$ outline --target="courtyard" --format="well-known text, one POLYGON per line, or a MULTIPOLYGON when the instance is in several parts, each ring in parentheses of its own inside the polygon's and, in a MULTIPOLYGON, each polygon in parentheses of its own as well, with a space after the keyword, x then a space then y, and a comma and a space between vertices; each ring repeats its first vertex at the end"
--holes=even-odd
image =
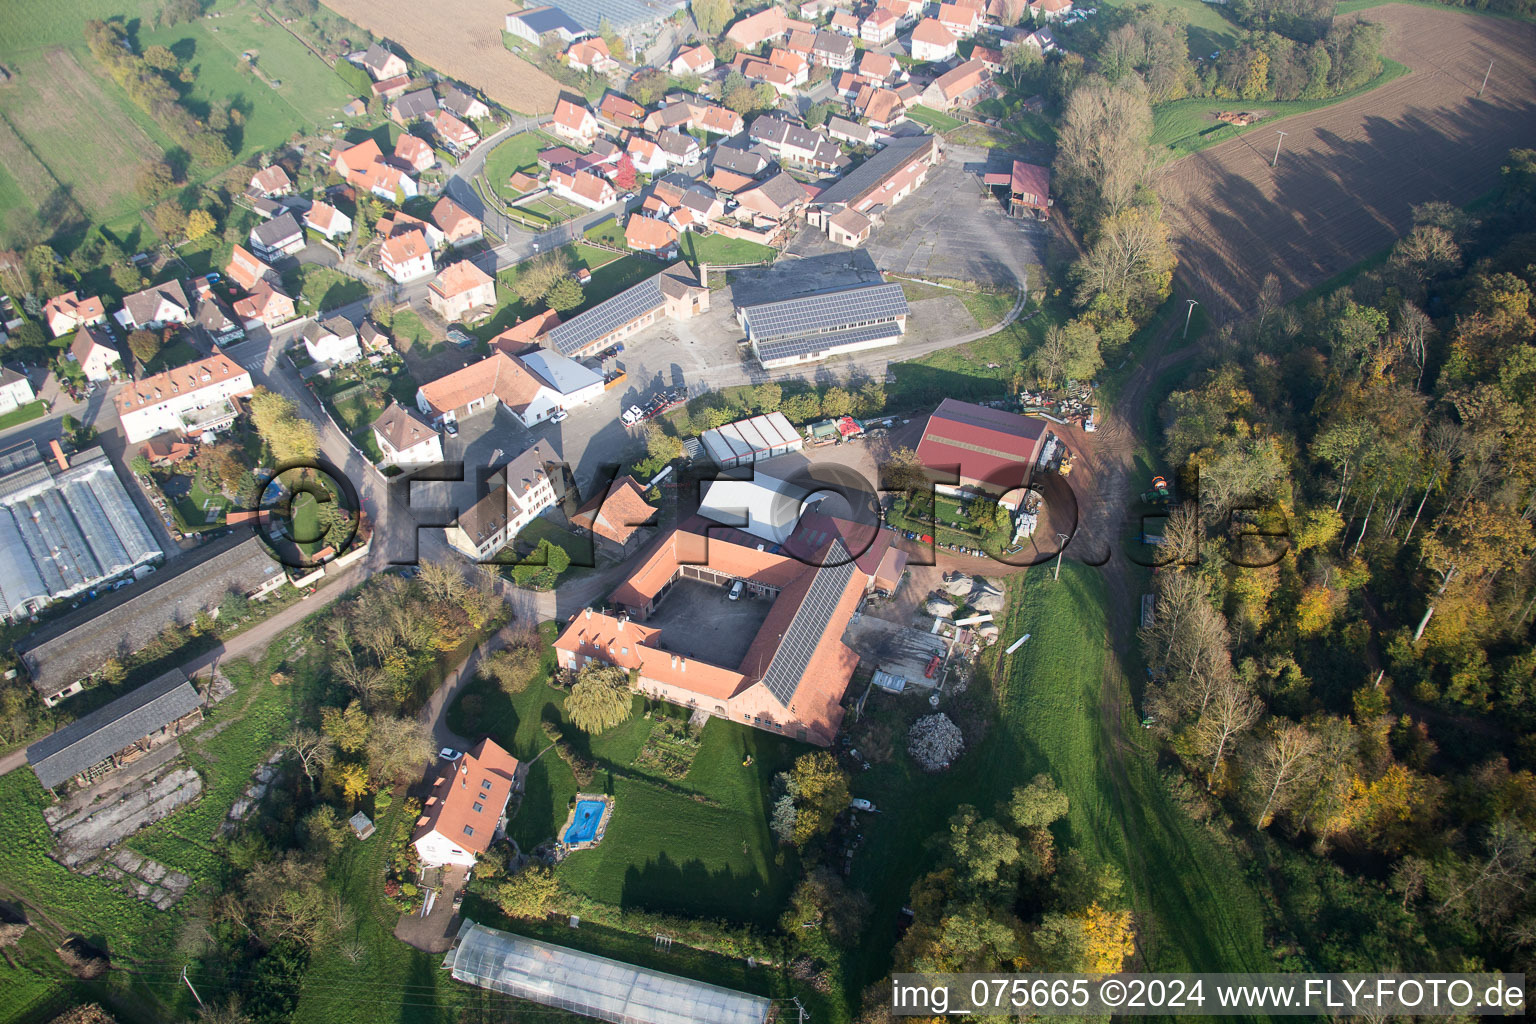
POLYGON ((754 596, 744 590, 739 600, 731 601, 726 588, 695 580, 681 579, 674 583, 670 592, 643 625, 659 629, 658 644, 665 650, 721 667, 733 669, 740 665, 768 614, 773 599, 754 596))

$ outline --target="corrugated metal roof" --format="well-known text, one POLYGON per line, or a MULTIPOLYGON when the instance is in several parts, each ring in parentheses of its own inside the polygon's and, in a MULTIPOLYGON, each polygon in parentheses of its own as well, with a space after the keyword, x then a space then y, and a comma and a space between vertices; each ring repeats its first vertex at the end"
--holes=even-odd
POLYGON ((201 704, 201 698, 180 669, 173 670, 99 708, 27 748, 27 758, 42 785, 53 788, 112 755, 193 711, 201 704))

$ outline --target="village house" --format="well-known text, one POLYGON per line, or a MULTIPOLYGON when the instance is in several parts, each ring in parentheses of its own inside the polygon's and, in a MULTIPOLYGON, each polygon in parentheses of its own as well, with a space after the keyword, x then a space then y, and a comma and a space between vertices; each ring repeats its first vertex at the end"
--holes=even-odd
POLYGON ((361 347, 356 327, 344 317, 336 316, 321 320, 314 320, 307 324, 302 334, 305 348, 311 359, 318 363, 334 366, 345 365, 361 358, 361 347))
POLYGON ((933 109, 946 112, 962 107, 970 107, 992 95, 991 75, 981 60, 970 60, 952 69, 930 83, 921 96, 923 104, 933 109))
POLYGON ((249 372, 220 353, 155 375, 129 385, 113 397, 127 443, 137 443, 167 431, 193 437, 220 431, 234 421, 239 411, 233 400, 250 394, 254 388, 249 372))
POLYGON ((883 7, 876 7, 862 22, 859 27, 859 36, 867 45, 876 46, 886 44, 895 39, 897 32, 897 18, 893 12, 883 7))
POLYGON ((233 246, 231 259, 224 269, 225 276, 231 281, 248 292, 260 282, 265 281, 271 284, 278 284, 280 279, 276 271, 263 261, 259 259, 242 246, 237 244, 233 246))
POLYGON ((985 176, 985 183, 990 186, 1006 185, 1008 190, 1006 212, 1009 217, 1022 217, 1027 216, 1042 220, 1047 219, 1052 202, 1049 197, 1050 172, 1046 167, 1015 160, 1009 173, 985 176))
POLYGON ((447 321, 470 319, 473 312, 482 310, 487 313, 496 303, 495 280, 470 261, 466 260, 448 265, 431 283, 428 290, 428 305, 447 321))
POLYGON ((365 52, 360 62, 361 66, 367 71, 376 82, 407 74, 408 67, 404 59, 390 50, 383 43, 375 42, 365 52))
POLYGON ((477 855, 485 853, 505 829, 505 809, 515 785, 518 761, 488 737, 452 760, 441 761, 423 803, 422 812, 416 822, 411 841, 423 866, 439 868, 451 865, 466 868, 475 867, 477 855))
POLYGON ((292 194, 294 190, 293 182, 280 164, 273 164, 253 174, 249 184, 249 194, 271 198, 292 194))
POLYGON ((670 67, 673 74, 681 77, 688 74, 703 75, 714 69, 716 65, 716 59, 709 47, 700 44, 684 48, 673 58, 670 67))
POLYGON ((866 87, 861 88, 851 104, 857 114, 864 119, 870 128, 884 130, 892 127, 905 116, 906 104, 899 92, 886 88, 866 87))
POLYGON ((664 172, 668 164, 666 156, 656 142, 649 138, 637 134, 631 136, 627 144, 626 152, 638 173, 654 176, 664 172))
POLYGON ((617 479, 582 505, 569 521, 573 528, 590 534, 599 546, 622 558, 634 553, 648 533, 646 527, 653 522, 657 511, 646 499, 645 492, 633 477, 627 474, 617 479))
POLYGON ((397 141, 393 150, 394 160, 410 173, 418 174, 433 167, 437 160, 436 154, 429 143, 414 135, 403 133, 397 141))
POLYGON ((900 63, 892 56, 865 50, 861 58, 858 67, 858 74, 875 85, 893 85, 905 80, 907 76, 900 63))
POLYGON ((855 38, 859 36, 859 21, 852 13, 846 10, 836 10, 829 19, 828 28, 833 33, 855 38))
POLYGON ((439 99, 439 107, 466 121, 478 121, 491 118, 491 110, 485 102, 458 85, 449 85, 439 99))
POLYGON ((426 88, 402 95, 391 104, 388 113, 391 120, 403 127, 407 127, 417 121, 431 117, 438 109, 437 99, 432 89, 426 88))
POLYGON ((402 468, 440 463, 444 459, 440 434, 414 410, 392 402, 373 423, 372 428, 376 442, 382 455, 380 466, 398 466, 402 468))
POLYGON ((909 27, 916 23, 922 15, 926 4, 926 0, 879 0, 878 7, 889 10, 895 15, 897 21, 898 29, 909 27))
POLYGON ((1030 0, 1028 5, 1034 19, 1038 23, 1047 23, 1059 20, 1070 14, 1073 8, 1073 0, 1030 0))
POLYGON ((698 142, 691 136, 678 131, 663 131, 657 137, 656 142, 669 166, 680 167, 688 167, 697 166, 700 160, 701 152, 698 142))
POLYGON ((152 286, 124 298, 124 308, 114 316, 125 330, 144 329, 157 330, 167 325, 190 323, 192 318, 191 305, 179 281, 173 280, 163 284, 152 286))
MULTIPOLYGON (((617 93, 609 92, 603 96, 599 103, 596 118, 602 128, 612 132, 640 128, 647 116, 646 109, 627 97, 617 93)), ((580 119, 579 114, 569 112, 567 118, 579 123, 580 119)), ((570 104, 577 111, 584 109, 575 104, 570 104)), ((561 103, 569 103, 563 99, 561 103)), ((557 113, 560 108, 557 103, 557 113)))
POLYGON ((763 61, 746 58, 738 58, 740 62, 738 69, 747 81, 756 84, 766 84, 772 86, 781 98, 795 90, 794 77, 790 71, 763 61))
POLYGON ((257 326, 276 327, 296 317, 296 309, 293 300, 278 287, 265 280, 261 280, 253 287, 249 289, 246 297, 236 301, 233 309, 248 329, 257 326))
POLYGON ((406 283, 431 274, 434 268, 432 250, 425 231, 413 228, 386 238, 380 248, 380 269, 397 283, 406 283))
POLYGON ((387 101, 392 100, 404 94, 409 88, 412 80, 407 74, 396 77, 374 82, 370 88, 373 96, 387 101))
POLYGON ((101 326, 91 324, 80 328, 72 342, 67 357, 78 365, 87 381, 102 382, 110 380, 116 372, 114 368, 121 365, 121 353, 114 338, 101 326))
POLYGON ((951 31, 935 18, 923 18, 911 33, 910 54, 915 60, 939 63, 947 61, 957 54, 957 40, 951 31))
POLYGON ((7 367, 0 367, 0 416, 11 412, 34 401, 36 396, 29 380, 25 375, 7 367))
POLYGON ((556 195, 594 210, 604 208, 617 200, 617 193, 611 184, 602 177, 587 171, 570 171, 563 168, 552 169, 549 179, 550 190, 556 195))
POLYGON ((835 70, 847 70, 853 66, 857 48, 851 36, 822 31, 815 34, 810 57, 814 63, 826 66, 835 70))
POLYGON ((450 151, 459 154, 467 153, 479 143, 481 137, 474 129, 447 111, 439 109, 429 119, 434 132, 450 151))
POLYGON ((306 225, 329 239, 350 235, 353 228, 352 219, 333 206, 323 202, 314 202, 304 215, 304 221, 306 225))
POLYGON ((802 125, 769 115, 763 115, 754 120, 747 134, 751 141, 762 145, 780 160, 793 165, 821 171, 835 171, 847 166, 850 161, 834 141, 802 125))
POLYGON ((248 239, 251 250, 259 258, 269 263, 283 256, 298 252, 305 244, 303 229, 297 217, 290 211, 255 226, 249 232, 248 239))
POLYGON ((352 187, 374 194, 390 203, 419 194, 416 183, 410 175, 385 160, 377 143, 371 138, 354 146, 332 153, 332 166, 352 187))
POLYGON ((808 200, 806 189, 786 172, 779 171, 766 179, 736 193, 735 198, 738 204, 734 212, 736 218, 765 235, 764 244, 772 244, 789 229, 802 212, 808 200))
POLYGON ((754 51, 764 43, 781 39, 793 31, 813 32, 815 27, 808 22, 791 19, 783 8, 775 5, 742 19, 731 25, 725 36, 741 51, 754 51))
POLYGON ((489 492, 472 506, 460 513, 455 524, 445 531, 447 541, 458 550, 476 560, 485 560, 513 542, 521 530, 538 515, 556 504, 560 496, 556 489, 556 481, 562 470, 552 450, 543 442, 538 442, 515 458, 491 478, 489 492))
POLYGON ((941 3, 938 8, 937 19, 950 33, 958 39, 968 38, 980 29, 982 18, 981 12, 975 8, 955 3, 941 3))
POLYGON ((426 237, 430 248, 435 252, 443 248, 446 240, 442 231, 433 223, 419 219, 396 209, 382 216, 376 221, 375 231, 382 238, 388 238, 414 230, 421 231, 426 237))
POLYGON ((659 254, 671 258, 676 256, 679 234, 677 229, 664 221, 650 217, 634 214, 627 219, 625 230, 626 245, 632 250, 659 254))
POLYGON ((491 348, 512 356, 520 356, 537 348, 536 340, 562 321, 557 310, 547 309, 524 319, 520 319, 511 327, 504 330, 492 338, 489 343, 491 348))
POLYGON ((613 58, 607 43, 601 36, 574 42, 564 53, 565 62, 572 70, 583 73, 589 72, 604 75, 618 69, 619 65, 613 58))
POLYGON ((831 138, 857 146, 873 146, 876 141, 875 129, 841 117, 833 116, 827 122, 827 134, 831 138))
POLYGON ((810 64, 806 57, 789 50, 777 47, 770 51, 768 62, 773 65, 782 68, 790 73, 792 84, 796 86, 804 85, 808 81, 810 70, 810 64))
POLYGON ((104 323, 106 319, 105 306, 99 297, 82 298, 73 290, 48 299, 43 306, 43 319, 53 337, 60 337, 87 325, 104 323))
POLYGON ((599 133, 597 118, 589 108, 562 97, 557 103, 551 128, 555 135, 585 147, 590 147, 599 133))
POLYGON ((194 313, 193 324, 215 346, 225 346, 243 340, 245 336, 243 320, 237 319, 235 314, 215 292, 205 276, 192 281, 194 296, 194 313))
POLYGON ((483 225, 481 221, 466 211, 445 194, 434 206, 430 214, 432 220, 442 232, 445 244, 451 248, 477 241, 483 237, 483 225))

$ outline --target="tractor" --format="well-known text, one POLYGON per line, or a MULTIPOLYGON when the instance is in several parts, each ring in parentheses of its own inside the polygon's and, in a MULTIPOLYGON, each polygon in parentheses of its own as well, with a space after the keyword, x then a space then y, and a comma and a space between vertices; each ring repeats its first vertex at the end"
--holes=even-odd
POLYGON ((1153 478, 1150 489, 1142 493, 1141 498, 1142 503, 1160 506, 1164 506, 1170 504, 1172 500, 1172 491, 1166 478, 1160 475, 1153 478))

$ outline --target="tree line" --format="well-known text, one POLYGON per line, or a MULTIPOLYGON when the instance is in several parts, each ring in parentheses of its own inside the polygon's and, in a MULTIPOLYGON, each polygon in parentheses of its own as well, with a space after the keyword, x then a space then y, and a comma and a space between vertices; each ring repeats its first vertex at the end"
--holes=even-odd
POLYGON ((1164 405, 1162 450, 1187 500, 1169 516, 1155 582, 1156 612, 1140 639, 1153 676, 1145 707, 1202 794, 1190 798, 1208 814, 1235 822, 1280 904, 1273 927, 1321 969, 1426 968, 1451 962, 1518 970, 1536 944, 1536 775, 1531 770, 1536 722, 1536 449, 1531 442, 1536 389, 1536 150, 1511 152, 1496 193, 1474 213, 1437 203, 1422 205, 1383 266, 1332 292, 1297 305, 1280 305, 1278 281, 1265 281, 1252 321, 1222 331, 1210 349, 1207 367, 1164 405), (1330 912, 1318 892, 1361 917, 1323 940, 1307 933, 1330 912), (1255 557, 1255 532, 1284 533, 1284 542, 1259 542, 1284 557, 1255 557))

